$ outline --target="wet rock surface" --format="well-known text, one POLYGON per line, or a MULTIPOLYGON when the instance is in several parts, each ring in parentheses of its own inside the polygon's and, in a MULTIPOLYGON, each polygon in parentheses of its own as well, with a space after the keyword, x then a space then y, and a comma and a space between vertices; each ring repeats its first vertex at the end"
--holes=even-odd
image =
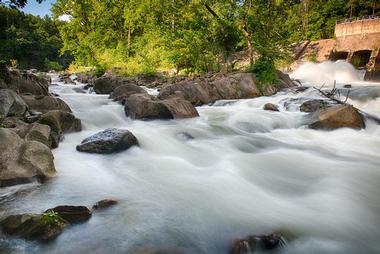
POLYGON ((315 114, 316 121, 309 125, 310 128, 314 129, 335 130, 333 129, 344 128, 361 129, 365 128, 365 124, 363 116, 359 112, 356 108, 350 105, 337 105, 321 111, 317 111, 315 114))
POLYGON ((161 100, 147 94, 134 94, 127 98, 125 104, 125 114, 133 119, 151 120, 156 119, 167 119, 188 118, 195 117, 199 116, 198 112, 190 102, 182 98, 178 97, 171 97, 167 99, 161 100))
POLYGON ((76 147, 78 151, 90 153, 102 153, 106 154, 110 153, 114 153, 129 149, 130 147, 139 145, 137 138, 129 131, 127 130, 118 129, 114 128, 110 128, 95 134, 83 140, 81 144, 76 147))
POLYGON ((266 103, 263 108, 264 110, 271 111, 279 111, 278 106, 275 105, 271 103, 266 103))
POLYGON ((248 236, 247 238, 239 240, 235 243, 232 249, 231 254, 245 254, 264 253, 278 249, 284 248, 286 245, 286 240, 279 234, 271 234, 269 235, 256 235, 248 236))
POLYGON ((93 209, 98 210, 109 208, 109 207, 117 205, 119 202, 117 200, 109 199, 104 199, 102 200, 101 200, 94 204, 93 209))
POLYGON ((0 225, 4 233, 14 236, 23 238, 29 240, 33 240, 46 241, 51 240, 57 237, 69 224, 68 222, 64 220, 60 217, 53 214, 21 214, 17 215, 13 215, 9 216, 0 223, 0 225))
POLYGON ((69 222, 70 223, 77 223, 84 222, 90 219, 92 214, 90 210, 85 206, 62 205, 46 210, 45 213, 49 213, 53 212, 58 214, 61 218, 69 222))

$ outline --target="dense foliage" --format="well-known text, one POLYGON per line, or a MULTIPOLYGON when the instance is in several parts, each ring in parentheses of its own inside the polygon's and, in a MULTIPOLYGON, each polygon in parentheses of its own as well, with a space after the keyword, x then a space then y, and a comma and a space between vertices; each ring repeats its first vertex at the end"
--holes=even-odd
POLYGON ((61 69, 67 66, 72 59, 66 55, 60 56, 60 50, 63 45, 57 26, 57 22, 48 17, 42 18, 26 14, 16 9, 0 6, 0 59, 6 62, 10 65, 15 65, 20 68, 55 69, 61 69))
MULTIPOLYGON (((271 83, 275 77, 273 72, 277 64, 286 62, 291 43, 307 39, 314 39, 330 38, 334 36, 334 27, 337 20, 357 16, 379 14, 380 4, 375 0, 197 0, 83 0, 79 1, 67 0, 57 0, 52 9, 54 21, 47 17, 43 19, 24 14, 14 9, 0 7, 0 55, 1 59, 15 59, 20 67, 29 67, 58 69, 68 63, 67 55, 73 55, 77 66, 96 66, 99 72, 113 67, 125 74, 152 73, 159 71, 190 73, 225 70, 229 71, 234 68, 237 52, 245 52, 250 64, 250 69, 258 73, 264 83, 271 83), (59 22, 64 17, 67 22, 59 22), (60 57, 60 52, 68 54, 60 57)), ((27 0, 0 1, 0 4, 7 2, 14 7, 23 7, 27 0)))
POLYGON ((127 74, 148 73, 163 70, 177 72, 182 71, 188 73, 221 70, 231 70, 234 65, 234 53, 246 49, 252 65, 255 58, 260 60, 253 69, 260 70, 267 66, 269 71, 273 69, 273 65, 288 55, 287 46, 294 42, 306 39, 332 38, 336 20, 354 15, 363 15, 372 14, 373 7, 377 7, 378 3, 372 0, 358 0, 354 1, 338 0, 241 0, 237 1, 225 0, 220 1, 208 0, 109 0, 105 1, 95 0, 72 1, 68 0, 58 0, 53 8, 55 18, 64 16, 70 20, 59 27, 64 43, 63 50, 73 53, 77 65, 96 66, 104 69, 117 67, 127 74))

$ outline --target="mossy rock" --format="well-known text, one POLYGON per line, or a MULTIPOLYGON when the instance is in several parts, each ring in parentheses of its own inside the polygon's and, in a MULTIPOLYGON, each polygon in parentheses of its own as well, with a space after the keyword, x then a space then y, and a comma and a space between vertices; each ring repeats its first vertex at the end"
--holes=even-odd
POLYGON ((56 213, 52 212, 41 214, 27 214, 11 215, 1 222, 1 226, 4 233, 14 236, 20 237, 29 240, 47 241, 55 238, 70 224, 63 219, 56 213))

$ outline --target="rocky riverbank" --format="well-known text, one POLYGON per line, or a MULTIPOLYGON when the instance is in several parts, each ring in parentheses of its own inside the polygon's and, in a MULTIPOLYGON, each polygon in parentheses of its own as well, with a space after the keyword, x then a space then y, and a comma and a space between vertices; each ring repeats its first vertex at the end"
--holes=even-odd
MULTIPOLYGON (((247 185, 239 195, 234 194, 242 183, 236 179, 230 184, 228 179, 234 179, 234 175, 257 181, 279 179, 279 173, 262 178, 259 174, 251 179, 249 170, 242 175, 238 172, 256 167, 256 163, 265 167, 261 162, 268 150, 271 157, 267 163, 275 163, 278 153, 269 152, 280 147, 286 151, 286 157, 310 141, 297 145, 287 141, 277 141, 276 135, 286 132, 307 130, 298 139, 312 135, 331 136, 326 130, 336 130, 342 128, 351 128, 350 133, 373 125, 367 115, 350 104, 314 96, 317 91, 312 87, 298 87, 285 75, 287 81, 263 92, 257 86, 253 75, 249 73, 234 73, 226 75, 218 74, 187 78, 176 77, 165 81, 157 79, 128 78, 107 74, 99 78, 86 76, 91 85, 74 82, 75 76, 64 75, 57 86, 46 76, 48 93, 38 94, 45 89, 32 88, 34 92, 22 92, 14 86, 4 86, 0 91, 2 95, 2 127, 0 131, 0 140, 6 143, 1 154, 3 176, 11 176, 2 180, 2 187, 34 181, 43 181, 55 175, 55 169, 70 169, 70 173, 61 175, 64 182, 55 194, 56 184, 49 185, 53 192, 47 195, 55 197, 52 201, 29 206, 21 211, 7 213, 0 225, 8 240, 9 235, 25 239, 42 241, 51 240, 64 231, 63 239, 73 233, 69 226, 80 221, 87 221, 95 210, 117 204, 117 200, 104 200, 97 202, 92 210, 83 205, 93 204, 105 195, 129 200, 106 212, 108 219, 102 214, 79 228, 96 227, 89 237, 96 239, 99 235, 98 228, 110 235, 113 229, 96 223, 105 220, 119 233, 154 222, 157 227, 165 217, 165 225, 157 231, 171 237, 173 232, 165 232, 172 217, 187 216, 185 229, 189 227, 188 222, 196 221, 205 211, 193 217, 192 213, 171 214, 177 210, 177 202, 187 201, 184 210, 198 209, 201 203, 207 211, 219 215, 203 200, 192 195, 198 192, 207 197, 216 185, 218 192, 212 195, 221 196, 230 203, 224 209, 233 209, 240 206, 251 209, 247 202, 235 202, 236 198, 245 197, 251 185, 247 185), (61 162, 55 167, 51 149, 60 146, 58 153, 61 162), (59 144, 65 133, 80 131, 81 125, 79 117, 86 123, 83 132, 69 134, 65 142, 59 144), (96 95, 87 91, 92 86, 95 91, 106 90, 106 95, 96 95), (148 194, 147 204, 140 204, 140 197, 148 194), (262 96, 276 90, 282 91, 276 96, 262 96), (210 172, 206 177, 199 177, 200 171, 210 172), (184 119, 180 121, 152 121, 166 119, 184 119), (220 177, 218 172, 227 172, 228 177, 220 177), (156 215, 166 209, 170 210, 168 214, 156 215), (217 185, 220 181, 227 184, 228 188, 217 185), (143 220, 128 218, 141 215, 143 220), (247 110, 237 105, 250 105, 247 110), (145 175, 148 179, 140 180, 140 174, 145 175), (196 173, 187 178, 192 169, 196 173), (216 174, 215 182, 208 182, 216 174), (221 159, 229 163, 218 164, 221 159), (265 138, 273 131, 273 137, 265 138), (229 162, 229 156, 237 157, 229 162), (230 167, 236 172, 231 175, 230 167), (145 173, 154 170, 153 175, 145 173), (178 179, 170 181, 174 175, 178 179), (129 174, 124 180, 124 174, 129 174)), ((258 221, 241 231, 242 224, 232 231, 230 226, 222 230, 231 234, 222 240, 232 254, 269 251, 284 248, 293 238, 276 232, 287 232, 287 230, 277 230, 279 224, 275 222, 270 227, 256 228, 258 221)), ((189 253, 178 248, 162 245, 137 242, 133 249, 137 253, 146 247, 146 253, 189 253)), ((197 226, 191 236, 202 238, 203 244, 193 243, 186 237, 182 245, 208 249, 211 239, 203 240, 197 226)), ((358 88, 346 95, 359 99, 377 92, 368 88, 358 88)), ((233 219, 225 218, 218 224, 245 218, 238 208, 235 213, 240 215, 233 219)), ((155 229, 144 229, 139 235, 154 234, 155 229)), ((255 221, 253 213, 248 213, 246 222, 255 221)), ((27 80, 36 80, 35 74, 21 73, 25 76, 34 75, 27 80)), ((276 191, 276 186, 271 185, 268 191, 276 191)), ((134 233, 128 231, 128 242, 134 233)), ((214 205, 221 206, 218 202, 211 198, 214 205)), ((218 235, 210 233, 205 227, 206 235, 218 235)), ((176 221, 173 225, 181 225, 182 221, 176 221)), ((287 168, 285 164, 274 168, 287 168)), ((81 80, 81 75, 77 75, 76 81, 81 80)), ((319 156, 329 152, 325 149, 319 156)), ((38 87, 44 87, 39 80, 38 87)), ((257 195, 256 190, 249 195, 257 195)), ((255 217, 265 217, 265 213, 255 217)), ((286 135, 289 140, 293 135, 286 135)))
POLYGON ((41 182, 55 175, 54 157, 50 149, 58 147, 59 143, 62 139, 64 133, 81 130, 81 121, 74 116, 69 106, 58 97, 48 92, 51 84, 50 77, 43 74, 36 75, 32 73, 16 70, 3 70, 6 74, 6 78, 1 81, 0 98, 0 140, 2 144, 1 148, 0 159, 1 166, 0 173, 0 186, 3 187, 23 183, 31 182, 36 180, 41 182))

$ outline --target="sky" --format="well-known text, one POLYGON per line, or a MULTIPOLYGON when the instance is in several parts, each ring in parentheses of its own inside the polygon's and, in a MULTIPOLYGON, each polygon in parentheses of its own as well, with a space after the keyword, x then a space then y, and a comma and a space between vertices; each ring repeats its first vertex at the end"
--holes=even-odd
POLYGON ((51 4, 55 2, 55 0, 46 0, 40 4, 39 4, 34 0, 29 0, 28 3, 25 8, 22 9, 23 12, 28 13, 35 15, 39 15, 39 16, 43 17, 46 15, 51 15, 50 8, 51 8, 51 4))

